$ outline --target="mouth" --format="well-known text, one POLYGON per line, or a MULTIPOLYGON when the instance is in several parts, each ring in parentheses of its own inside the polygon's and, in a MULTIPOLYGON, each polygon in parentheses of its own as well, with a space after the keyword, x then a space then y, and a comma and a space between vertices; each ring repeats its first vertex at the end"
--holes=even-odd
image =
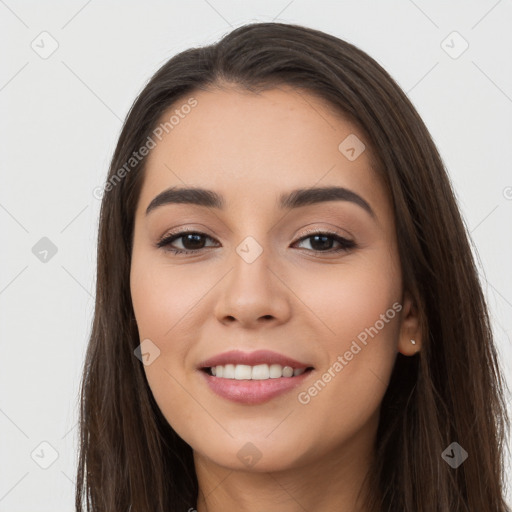
POLYGON ((254 366, 227 364, 213 367, 204 367, 198 372, 211 391, 216 395, 231 402, 248 405, 255 405, 264 403, 281 395, 285 395, 300 386, 306 386, 306 381, 315 373, 313 367, 295 368, 287 366, 262 364, 254 366))
POLYGON ((261 404, 278 396, 283 395, 304 384, 314 372, 315 367, 284 355, 272 351, 262 350, 249 353, 238 350, 232 350, 206 360, 199 364, 197 368, 205 383, 214 394, 227 400, 241 404, 252 405, 261 404))
POLYGON ((284 378, 293 378, 313 370, 313 366, 303 367, 293 367, 288 365, 272 364, 259 364, 254 366, 242 364, 227 364, 200 368, 208 375, 219 379, 240 380, 264 380, 284 378))

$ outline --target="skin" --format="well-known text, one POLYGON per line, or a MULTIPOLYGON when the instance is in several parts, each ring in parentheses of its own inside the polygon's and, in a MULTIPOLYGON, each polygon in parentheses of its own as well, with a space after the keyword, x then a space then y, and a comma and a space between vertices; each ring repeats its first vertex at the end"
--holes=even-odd
MULTIPOLYGON (((230 87, 193 93, 199 104, 164 136, 148 156, 145 180, 136 210, 130 282, 133 304, 141 341, 148 338, 161 350, 159 356, 144 368, 154 398, 171 426, 192 447, 200 490, 196 507, 198 512, 243 511, 364 511, 356 497, 372 461, 380 407, 398 351, 409 356, 421 349, 417 315, 403 286, 391 203, 370 164, 370 145, 352 162, 337 147, 350 133, 365 141, 359 130, 318 97, 283 86, 257 94, 230 87), (199 373, 198 362, 236 347, 247 352, 263 348, 282 353, 315 366, 304 386, 259 405, 237 404, 213 393, 199 373), (346 200, 307 205, 286 213, 275 205, 280 194, 294 189, 332 185, 345 187, 364 197, 375 213, 375 219, 359 206, 346 200), (403 307, 359 352, 305 405, 296 396, 313 385, 353 343, 364 329, 374 325, 396 302, 403 307), (153 197, 169 187, 187 185, 212 189, 224 196, 225 210, 187 204, 168 204, 144 214, 153 197), (177 255, 155 246, 160 237, 185 227, 207 234, 196 254, 177 255), (324 251, 306 230, 331 231, 356 242, 358 247, 335 253, 339 245, 334 238, 324 251), (249 235, 264 249, 261 255, 249 265, 235 249, 249 235), (236 454, 250 441, 262 457, 250 467, 240 460, 236 454)), ((188 238, 179 238, 171 244, 176 248, 195 249, 188 238)), ((161 116, 167 119, 186 99, 161 116)))

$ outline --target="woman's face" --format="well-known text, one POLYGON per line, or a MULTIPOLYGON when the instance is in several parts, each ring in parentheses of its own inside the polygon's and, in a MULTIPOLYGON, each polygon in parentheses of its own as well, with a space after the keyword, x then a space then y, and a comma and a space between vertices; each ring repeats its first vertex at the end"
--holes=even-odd
POLYGON ((379 409, 398 351, 408 355, 419 348, 410 344, 414 322, 403 294, 392 209, 384 188, 370 166, 370 148, 357 127, 334 113, 334 109, 315 96, 287 88, 277 88, 258 94, 233 89, 198 92, 174 105, 161 119, 168 125, 155 132, 136 213, 131 273, 131 292, 149 386, 161 410, 173 429, 193 448, 195 455, 226 468, 266 471, 298 467, 331 455, 364 453, 376 434, 379 409), (248 354, 262 350, 274 352, 265 359, 226 358, 211 376, 203 368, 205 361, 233 349, 248 354), (221 205, 199 193, 180 194, 184 188, 204 189, 213 192, 221 205), (313 368, 291 378, 284 367, 313 368), (166 190, 174 191, 149 209, 151 202, 166 190), (157 247, 158 241, 179 234, 165 246, 157 247), (280 362, 278 355, 293 359, 295 363, 280 362), (171 249, 191 251, 176 255, 171 249))

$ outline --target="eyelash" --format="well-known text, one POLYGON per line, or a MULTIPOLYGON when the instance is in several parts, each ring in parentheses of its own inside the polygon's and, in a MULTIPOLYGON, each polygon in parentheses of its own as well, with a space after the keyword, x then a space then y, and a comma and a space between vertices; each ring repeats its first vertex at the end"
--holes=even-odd
MULTIPOLYGON (((156 248, 163 248, 164 251, 176 254, 188 254, 197 253, 206 248, 203 248, 194 250, 180 249, 169 247, 172 242, 189 234, 199 235, 213 240, 213 238, 200 231, 183 231, 166 235, 156 243, 156 248)), ((324 251, 309 250, 320 254, 325 253, 329 254, 341 252, 346 252, 358 246, 355 242, 342 237, 335 233, 323 231, 314 231, 310 232, 307 232, 307 236, 304 236, 298 239, 296 243, 303 241, 318 235, 325 236, 333 239, 341 245, 341 247, 337 249, 331 249, 324 251)))

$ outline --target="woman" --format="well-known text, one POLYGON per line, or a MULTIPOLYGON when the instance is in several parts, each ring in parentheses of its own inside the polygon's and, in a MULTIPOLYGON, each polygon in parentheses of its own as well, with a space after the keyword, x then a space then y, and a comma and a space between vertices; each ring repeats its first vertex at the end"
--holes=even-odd
POLYGON ((76 508, 97 511, 357 511, 505 511, 502 448, 508 426, 501 375, 485 303, 467 236, 443 163, 421 118, 397 84, 373 59, 346 41, 306 27, 276 23, 257 23, 237 28, 214 45, 187 50, 172 58, 151 79, 133 105, 122 130, 105 185, 99 227, 96 309, 82 380, 81 439, 76 508))

